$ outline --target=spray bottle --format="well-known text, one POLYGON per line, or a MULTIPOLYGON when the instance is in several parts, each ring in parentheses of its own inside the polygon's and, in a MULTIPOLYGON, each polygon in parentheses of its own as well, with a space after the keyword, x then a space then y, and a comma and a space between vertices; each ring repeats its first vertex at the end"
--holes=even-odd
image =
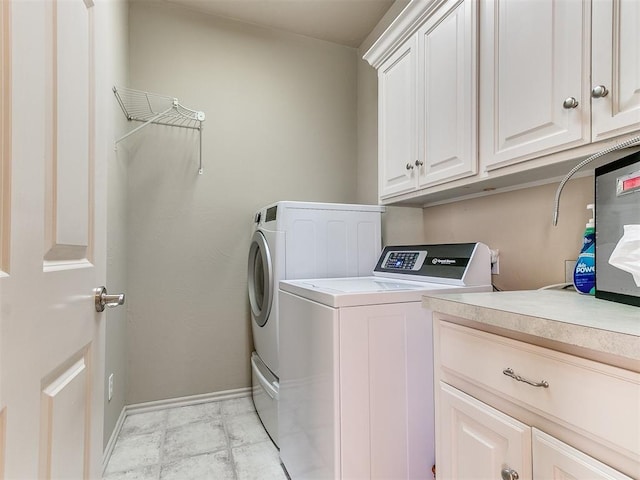
POLYGON ((595 213, 595 208, 593 204, 588 204, 587 209, 592 209, 592 216, 587 223, 583 239, 583 244, 574 269, 573 282, 574 286, 579 293, 595 295, 595 225, 594 221, 595 213))

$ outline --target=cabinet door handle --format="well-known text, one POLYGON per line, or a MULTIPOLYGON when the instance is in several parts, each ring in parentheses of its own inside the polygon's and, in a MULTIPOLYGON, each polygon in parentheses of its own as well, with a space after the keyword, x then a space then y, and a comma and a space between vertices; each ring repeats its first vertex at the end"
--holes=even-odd
POLYGON ((605 97, 607 96, 609 92, 605 85, 598 85, 592 88, 591 94, 593 98, 600 98, 605 97))
POLYGON ((549 383, 543 379, 539 382, 535 382, 524 378, 519 375, 515 374, 514 370, 510 368, 503 369, 503 374, 512 378, 518 381, 523 382, 536 387, 549 388, 549 383))
POLYGON ((508 467, 504 467, 501 471, 501 476, 502 480, 518 480, 519 478, 519 474, 514 470, 508 467))
POLYGON ((409 163, 407 163, 406 166, 406 170, 410 171, 410 170, 414 169, 414 168, 413 164, 409 163))
POLYGON ((419 167, 423 165, 423 161, 420 160, 416 160, 415 163, 416 166, 419 167))
POLYGON ((579 103, 575 97, 569 97, 565 99, 563 103, 563 107, 566 109, 572 109, 576 108, 579 104, 579 103))

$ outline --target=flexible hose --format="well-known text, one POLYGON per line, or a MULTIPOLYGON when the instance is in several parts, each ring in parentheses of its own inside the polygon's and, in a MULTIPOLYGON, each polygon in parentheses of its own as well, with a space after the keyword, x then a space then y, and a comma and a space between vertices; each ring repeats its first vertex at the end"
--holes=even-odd
POLYGON ((559 211, 560 196, 565 185, 572 176, 579 170, 594 160, 612 152, 623 149, 634 145, 640 143, 640 136, 637 136, 626 141, 601 151, 585 159, 570 170, 560 183, 556 191, 554 204, 553 221, 553 225, 557 226, 559 211))

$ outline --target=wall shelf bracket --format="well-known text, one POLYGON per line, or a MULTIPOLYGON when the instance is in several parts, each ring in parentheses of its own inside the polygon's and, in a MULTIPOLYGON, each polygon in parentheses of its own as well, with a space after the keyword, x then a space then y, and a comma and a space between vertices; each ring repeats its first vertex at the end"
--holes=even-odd
POLYGON ((133 89, 114 86, 113 92, 127 120, 143 123, 115 141, 115 145, 149 125, 153 124, 198 130, 199 134, 199 174, 203 174, 202 159, 202 130, 205 117, 205 112, 190 109, 180 104, 177 98, 171 97, 133 89))

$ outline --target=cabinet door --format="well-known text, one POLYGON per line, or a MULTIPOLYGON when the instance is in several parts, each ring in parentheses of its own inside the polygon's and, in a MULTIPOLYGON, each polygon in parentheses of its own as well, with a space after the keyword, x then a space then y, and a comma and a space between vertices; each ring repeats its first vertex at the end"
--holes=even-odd
POLYGON ((532 479, 531 464, 531 428, 524 424, 440 381, 437 409, 437 438, 436 465, 438 478, 455 479, 500 479, 503 469, 515 470, 520 480, 532 479))
POLYGON ((418 32, 419 71, 418 92, 419 118, 418 122, 419 140, 419 186, 427 186, 475 174, 477 170, 477 138, 476 131, 477 117, 477 2, 470 0, 450 0, 442 9, 443 13, 429 20, 418 32))
POLYGON ((554 480, 585 479, 596 480, 631 480, 629 477, 564 443, 534 428, 533 433, 533 473, 535 478, 554 480))
POLYGON ((593 0, 592 64, 592 87, 603 86, 609 91, 605 97, 595 91, 592 100, 592 134, 595 141, 634 131, 640 129, 640 2, 636 0, 593 0))
POLYGON ((416 150, 416 75, 415 59, 416 55, 416 37, 414 35, 378 69, 379 89, 379 194, 381 198, 415 189, 415 175, 417 155, 416 150))
POLYGON ((486 0, 481 3, 480 42, 480 167, 489 170, 586 143, 590 140, 590 108, 589 87, 583 79, 589 78, 589 63, 590 45, 585 39, 589 32, 590 10, 588 1, 486 0), (574 109, 564 105, 565 100, 573 97, 578 104, 574 109))

